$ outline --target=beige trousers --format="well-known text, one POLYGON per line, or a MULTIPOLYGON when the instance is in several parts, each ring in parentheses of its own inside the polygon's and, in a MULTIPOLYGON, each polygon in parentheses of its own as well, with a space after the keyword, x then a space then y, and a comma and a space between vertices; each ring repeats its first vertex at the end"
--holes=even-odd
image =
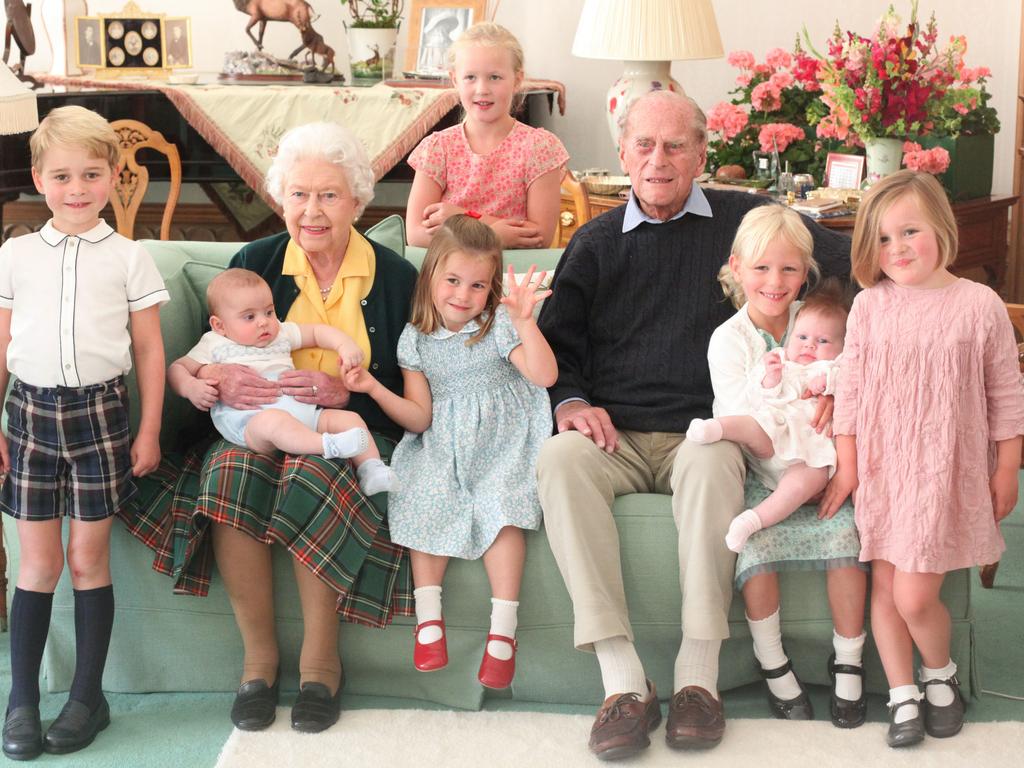
MULTIPOLYGON (((670 494, 678 536, 679 579, 683 598, 681 626, 685 637, 698 640, 726 639, 729 634, 727 617, 733 593, 735 555, 726 548, 724 538, 732 518, 742 511, 745 468, 739 447, 725 440, 711 445, 691 444, 681 434, 619 431, 619 448, 610 455, 577 431, 567 431, 546 440, 538 460, 538 485, 547 537, 573 603, 575 616, 574 643, 578 649, 591 650, 594 641, 620 636, 633 640, 623 584, 618 532, 610 509, 616 496, 647 492, 670 494)), ((658 589, 659 585, 650 583, 647 588, 658 589)))

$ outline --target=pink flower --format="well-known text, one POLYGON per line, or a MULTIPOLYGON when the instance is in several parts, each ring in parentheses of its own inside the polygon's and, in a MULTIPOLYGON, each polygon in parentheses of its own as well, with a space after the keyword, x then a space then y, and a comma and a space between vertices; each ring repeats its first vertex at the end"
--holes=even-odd
POLYGON ((770 152, 776 149, 781 153, 787 149, 792 141, 805 139, 805 132, 800 128, 788 123, 770 123, 764 125, 759 132, 758 137, 761 150, 765 152, 770 152))
POLYGON ((766 62, 768 66, 774 69, 788 69, 792 63, 792 57, 790 53, 780 48, 772 48, 766 55, 766 62))
POLYGON ((755 57, 750 51, 734 51, 729 54, 727 59, 730 66, 736 67, 742 69, 753 69, 755 62, 755 57))
POLYGON ((753 75, 749 72, 741 72, 736 78, 736 83, 741 87, 747 87, 753 79, 753 75))
POLYGON ((948 151, 941 147, 937 147, 927 150, 922 149, 917 143, 905 142, 903 147, 904 153, 902 164, 911 170, 936 174, 941 174, 949 168, 950 158, 948 151))
POLYGON ((960 72, 960 80, 962 84, 967 85, 981 78, 986 78, 991 77, 991 71, 988 67, 968 68, 964 67, 960 72))
POLYGON ((966 115, 970 111, 968 107, 962 103, 956 103, 951 107, 961 115, 966 115))
POLYGON ((784 89, 792 86, 795 82, 795 77, 790 71, 779 71, 770 76, 770 81, 772 85, 780 89, 784 89))
POLYGON ((755 110, 768 112, 778 110, 781 106, 781 93, 780 89, 769 81, 761 83, 754 87, 751 93, 751 103, 755 110))
POLYGON ((724 140, 730 140, 740 133, 747 125, 749 119, 747 113, 739 106, 726 102, 720 102, 712 107, 707 114, 707 130, 721 133, 724 140))

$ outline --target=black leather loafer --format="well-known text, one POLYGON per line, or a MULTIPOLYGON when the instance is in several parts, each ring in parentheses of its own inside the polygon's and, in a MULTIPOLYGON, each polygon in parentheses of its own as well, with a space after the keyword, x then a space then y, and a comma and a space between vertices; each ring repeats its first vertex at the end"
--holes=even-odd
MULTIPOLYGON (((772 693, 768 687, 768 700, 773 716, 779 719, 794 720, 813 720, 813 708, 807 692, 802 683, 793 673, 801 692, 797 697, 787 700, 780 699, 772 693)), ((787 660, 786 664, 771 670, 764 670, 758 663, 757 668, 764 680, 779 678, 792 671, 791 661, 787 660)))
POLYGON ((99 732, 106 728, 110 723, 109 705, 102 695, 100 702, 92 711, 82 702, 71 699, 67 702, 56 719, 49 727, 43 740, 43 748, 48 754, 63 754, 77 751, 91 744, 99 732))
POLYGON ((308 682, 301 686, 291 714, 291 726, 293 730, 306 733, 318 733, 330 727, 338 720, 340 713, 340 703, 341 687, 340 683, 336 693, 332 697, 327 686, 317 682, 308 682))
POLYGON ((937 738, 946 738, 958 734, 963 726, 965 707, 957 677, 954 675, 946 680, 932 680, 924 683, 925 690, 930 685, 946 685, 953 689, 954 699, 951 704, 944 706, 936 706, 929 703, 925 700, 920 703, 924 706, 924 727, 928 735, 937 738))
POLYGON ((828 659, 828 671, 832 685, 830 703, 830 711, 832 723, 837 727, 846 729, 860 727, 866 720, 867 697, 864 688, 864 671, 862 666, 858 666, 843 664, 836 664, 834 652, 828 659), (850 700, 839 697, 836 692, 836 674, 845 674, 856 675, 861 678, 861 696, 856 700, 850 700))
POLYGON ((7 712, 3 729, 2 746, 3 754, 11 760, 30 760, 42 753, 42 733, 38 706, 28 705, 21 705, 7 712))
POLYGON ((257 679, 245 682, 239 687, 231 709, 231 720, 238 729, 248 731, 258 731, 269 727, 274 721, 276 717, 276 709, 279 698, 279 672, 278 677, 273 686, 269 686, 264 679, 257 679))
POLYGON ((889 747, 898 748, 914 745, 923 741, 925 734, 924 723, 921 711, 925 701, 918 701, 911 699, 889 706, 890 724, 886 738, 889 747), (915 718, 899 723, 894 722, 896 714, 901 707, 910 704, 918 704, 918 714, 915 718))

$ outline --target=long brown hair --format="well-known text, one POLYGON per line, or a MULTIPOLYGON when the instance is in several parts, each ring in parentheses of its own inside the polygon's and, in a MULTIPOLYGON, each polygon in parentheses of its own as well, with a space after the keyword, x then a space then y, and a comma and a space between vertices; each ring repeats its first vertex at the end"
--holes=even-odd
POLYGON ((467 341, 467 345, 475 344, 484 338, 491 329, 502 294, 503 261, 501 241, 491 227, 474 218, 460 214, 448 218, 442 227, 434 234, 421 267, 413 296, 410 323, 422 333, 429 334, 444 326, 443 319, 433 303, 432 290, 434 282, 451 253, 459 252, 468 257, 490 262, 493 269, 488 297, 482 314, 486 314, 479 331, 467 341))

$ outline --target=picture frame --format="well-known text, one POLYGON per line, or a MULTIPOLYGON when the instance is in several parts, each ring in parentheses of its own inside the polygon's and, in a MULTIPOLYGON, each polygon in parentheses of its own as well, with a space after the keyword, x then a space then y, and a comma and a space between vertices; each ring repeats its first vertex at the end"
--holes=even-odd
POLYGON ((825 176, 823 186, 832 188, 853 189, 859 189, 864 180, 865 160, 864 155, 857 155, 841 153, 828 153, 826 159, 825 176))
POLYGON ((166 17, 164 21, 164 59, 166 66, 173 69, 193 68, 193 61, 191 27, 191 17, 166 17))
POLYGON ((101 68, 104 62, 103 37, 101 29, 101 21, 99 17, 80 16, 75 18, 75 65, 83 70, 101 68))
POLYGON ((404 69, 419 76, 444 77, 448 74, 447 53, 451 43, 470 26, 485 19, 486 0, 411 0, 409 15, 409 35, 404 69))
MULTIPOLYGON (((171 70, 166 61, 165 43, 167 36, 165 25, 166 14, 143 12, 134 1, 129 1, 120 12, 98 13, 91 16, 80 16, 75 18, 76 60, 78 66, 89 71, 92 76, 101 79, 124 77, 139 77, 166 78, 171 70), (98 64, 86 38, 94 36, 99 29, 100 57, 98 64)), ((176 17, 172 20, 181 25, 182 31, 174 36, 185 40, 187 62, 177 66, 192 66, 189 21, 187 17, 176 17)))

